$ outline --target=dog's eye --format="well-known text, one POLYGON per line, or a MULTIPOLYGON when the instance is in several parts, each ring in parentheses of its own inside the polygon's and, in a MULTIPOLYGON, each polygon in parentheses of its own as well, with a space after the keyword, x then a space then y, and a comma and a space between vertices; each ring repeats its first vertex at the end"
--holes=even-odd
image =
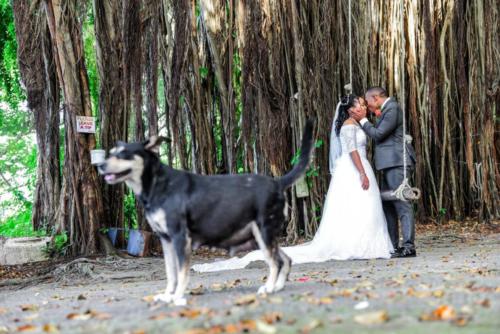
POLYGON ((120 159, 126 160, 130 160, 132 155, 130 152, 124 151, 122 151, 117 154, 116 155, 117 158, 120 159))

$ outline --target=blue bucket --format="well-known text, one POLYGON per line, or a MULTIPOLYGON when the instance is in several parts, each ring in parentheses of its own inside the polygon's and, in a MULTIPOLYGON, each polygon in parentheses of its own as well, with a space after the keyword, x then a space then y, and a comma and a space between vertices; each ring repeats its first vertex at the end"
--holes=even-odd
POLYGON ((129 237, 128 241, 127 250, 128 254, 135 256, 144 256, 145 247, 145 243, 146 243, 144 234, 140 230, 134 229, 130 229, 129 232, 129 237))
POLYGON ((124 228, 109 228, 109 229, 107 233, 108 237, 111 242, 113 246, 117 246, 116 245, 118 239, 119 233, 122 233, 123 229, 124 228))

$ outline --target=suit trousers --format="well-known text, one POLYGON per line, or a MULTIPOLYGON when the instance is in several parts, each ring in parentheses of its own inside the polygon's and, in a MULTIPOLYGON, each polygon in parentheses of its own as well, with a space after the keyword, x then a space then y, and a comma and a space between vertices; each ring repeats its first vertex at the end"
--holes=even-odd
MULTIPOLYGON (((402 240, 402 247, 410 249, 415 249, 415 226, 413 208, 411 203, 398 200, 396 201, 383 201, 383 207, 387 222, 388 232, 395 249, 399 246, 399 224, 401 224, 402 240)), ((404 167, 402 166, 382 169, 383 175, 383 181, 382 190, 394 190, 398 188, 403 181, 404 175, 404 167)), ((407 167, 407 177, 411 176, 412 169, 407 167)))

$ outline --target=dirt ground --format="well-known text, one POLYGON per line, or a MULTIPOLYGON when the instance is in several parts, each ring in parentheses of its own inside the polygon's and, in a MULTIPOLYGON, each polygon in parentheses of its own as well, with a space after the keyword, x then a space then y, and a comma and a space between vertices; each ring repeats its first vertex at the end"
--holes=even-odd
MULTIPOLYGON (((500 326, 500 233, 470 234, 447 230, 446 234, 420 232, 418 240, 418 257, 409 259, 337 261, 315 264, 295 265, 284 291, 261 298, 255 294, 267 272, 264 263, 255 263, 248 269, 211 273, 191 273, 187 307, 178 307, 152 302, 152 295, 161 291, 165 285, 163 258, 83 258, 68 262, 56 263, 44 270, 34 270, 36 266, 24 266, 33 272, 20 278, 3 268, 4 279, 0 279, 0 333, 20 332, 47 333, 238 333, 243 332, 264 333, 498 333, 500 326)), ((194 262, 207 261, 199 255, 194 262)))

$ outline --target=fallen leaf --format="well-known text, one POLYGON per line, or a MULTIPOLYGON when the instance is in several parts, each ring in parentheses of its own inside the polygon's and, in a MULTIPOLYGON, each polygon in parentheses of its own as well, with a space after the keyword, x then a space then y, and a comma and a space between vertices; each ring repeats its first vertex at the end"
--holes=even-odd
POLYGON ((226 287, 229 288, 233 288, 240 284, 241 282, 241 280, 239 279, 235 279, 235 280, 228 283, 226 283, 226 287))
POLYGON ((258 332, 266 334, 272 334, 277 333, 277 328, 274 326, 265 322, 258 320, 256 322, 256 328, 258 332))
POLYGON ((139 329, 132 331, 131 334, 146 334, 146 331, 143 329, 139 329))
POLYGON ((157 314, 149 317, 150 320, 161 320, 169 317, 169 314, 164 312, 157 314))
POLYGON ((444 295, 444 291, 442 290, 437 290, 432 293, 434 297, 438 298, 442 298, 444 295))
POLYGON ((471 318, 471 317, 466 315, 462 315, 452 320, 452 324, 460 327, 464 327, 465 326, 470 322, 471 318))
POLYGON ((38 306, 37 305, 29 304, 25 304, 20 306, 22 311, 36 311, 38 310, 38 306))
POLYGON ((56 325, 50 324, 45 324, 43 327, 43 331, 47 333, 58 333, 59 331, 58 327, 56 325))
POLYGON ((318 319, 314 319, 301 329, 301 333, 304 334, 310 333, 313 330, 317 328, 322 326, 324 324, 318 319))
POLYGON ((203 295, 204 293, 204 289, 203 285, 199 285, 199 286, 194 288, 190 290, 190 294, 193 295, 203 295))
POLYGON ((250 295, 245 295, 240 297, 235 300, 235 304, 239 306, 246 305, 248 305, 256 302, 257 300, 257 298, 255 294, 248 294, 250 295))
POLYGON ((89 313, 79 314, 77 313, 71 313, 67 315, 66 318, 70 320, 88 320, 93 316, 89 313))
POLYGON ((454 308, 450 306, 446 305, 442 305, 433 311, 433 315, 440 320, 450 320, 454 318, 455 318, 456 314, 454 308))
POLYGON ((383 310, 382 311, 378 311, 361 314, 357 315, 354 317, 354 321, 360 324, 367 325, 379 324, 387 322, 389 320, 389 316, 387 311, 383 310))
POLYGON ((360 283, 356 285, 360 288, 365 288, 370 289, 374 287, 374 283, 370 281, 366 280, 365 280, 360 283))
POLYGON ((310 280, 310 277, 306 276, 304 276, 299 278, 295 281, 303 282, 306 282, 310 280))
POLYGON ((17 329, 18 332, 22 332, 33 331, 37 330, 37 326, 36 326, 29 324, 27 325, 19 326, 17 329))
POLYGON ((0 315, 4 314, 8 312, 7 308, 1 307, 0 308, 0 315))
POLYGON ((339 283, 339 280, 337 279, 332 279, 334 280, 325 281, 325 283, 330 284, 332 286, 333 286, 339 283))
POLYGON ((197 309, 186 309, 181 311, 180 310, 179 314, 182 318, 183 317, 190 319, 193 319, 198 317, 202 313, 201 310, 197 309))
POLYGON ((142 296, 141 300, 146 302, 150 303, 154 301, 154 295, 148 295, 143 297, 142 296))
POLYGON ((92 318, 99 320, 107 320, 112 318, 112 315, 108 313, 106 313, 92 312, 92 318))
POLYGON ((333 299, 329 297, 323 297, 319 299, 319 304, 323 305, 328 304, 329 304, 333 303, 333 299))
POLYGON ((215 283, 211 285, 211 290, 216 291, 222 291, 225 287, 225 285, 220 283, 215 283))
POLYGON ((240 332, 239 327, 235 324, 227 324, 224 329, 224 332, 229 333, 238 333, 240 332))
POLYGON ((256 321, 254 320, 242 320, 240 323, 240 327, 242 332, 247 332, 252 331, 256 329, 256 321))
POLYGON ((407 291, 407 295, 409 296, 413 296, 419 298, 427 298, 432 296, 432 295, 431 291, 419 291, 414 289, 410 287, 407 291))
POLYGON ((267 313, 261 318, 268 324, 272 324, 276 322, 280 322, 283 317, 282 313, 278 312, 270 312, 272 313, 267 313))
MULTIPOLYGON (((209 330, 200 328, 193 328, 188 330, 180 332, 180 334, 204 334, 213 333, 209 330)), ((215 333, 219 333, 221 332, 217 332, 215 333)))
POLYGON ((490 301, 487 297, 486 299, 479 301, 478 301, 475 303, 485 308, 489 308, 491 305, 490 301))
POLYGON ((33 313, 28 316, 24 317, 24 320, 28 322, 32 322, 30 321, 37 319, 39 317, 39 313, 33 313))

